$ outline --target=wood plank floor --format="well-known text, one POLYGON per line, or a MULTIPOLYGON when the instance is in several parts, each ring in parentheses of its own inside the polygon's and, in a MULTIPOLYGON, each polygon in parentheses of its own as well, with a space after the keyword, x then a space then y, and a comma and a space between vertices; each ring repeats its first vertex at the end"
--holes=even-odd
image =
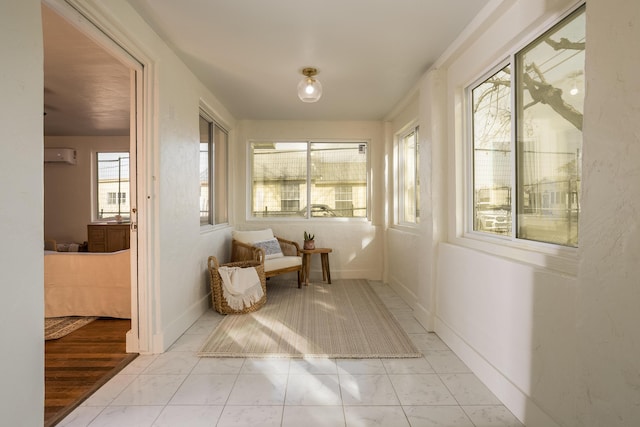
POLYGON ((100 387, 135 358, 137 354, 125 353, 125 336, 131 325, 130 319, 119 319, 101 318, 62 338, 45 342, 45 393, 44 426, 49 427, 55 425, 100 387))

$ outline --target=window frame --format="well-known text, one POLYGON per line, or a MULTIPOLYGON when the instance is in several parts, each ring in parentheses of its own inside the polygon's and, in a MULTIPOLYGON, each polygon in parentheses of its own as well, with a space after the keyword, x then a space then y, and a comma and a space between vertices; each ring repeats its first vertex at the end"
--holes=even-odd
MULTIPOLYGON (((471 91, 489 77, 508 65, 515 66, 517 54, 533 44, 547 32, 585 6, 587 2, 581 1, 550 19, 532 32, 523 37, 522 42, 509 49, 509 53, 483 71, 480 77, 475 77, 459 87, 464 106, 461 112, 461 120, 464 137, 460 140, 463 144, 461 162, 463 181, 461 204, 462 221, 455 227, 457 231, 451 240, 465 246, 508 258, 546 267, 553 270, 573 275, 577 273, 577 263, 578 247, 525 239, 516 237, 517 221, 512 220, 512 236, 505 236, 474 230, 474 174, 473 109, 471 91)), ((517 124, 512 123, 510 132, 511 136, 511 163, 515 168, 517 164, 515 144, 517 124)), ((512 193, 512 213, 517 215, 515 192, 517 191, 516 181, 518 173, 514 170, 511 177, 512 193)), ((516 93, 511 95, 510 106, 513 119, 516 109, 516 93)))
MULTIPOLYGON (((228 191, 229 174, 228 169, 229 137, 229 132, 227 128, 220 123, 204 104, 200 104, 198 119, 203 118, 208 124, 209 139, 208 146, 208 180, 209 213, 207 222, 200 221, 200 228, 203 230, 229 225, 228 199, 229 189, 228 191), (224 135, 224 141, 220 141, 217 137, 218 133, 224 135), (218 176, 217 171, 223 169, 222 173, 218 176)), ((198 125, 199 141, 201 137, 200 132, 200 125, 198 125)), ((198 179, 199 187, 201 184, 200 179, 198 179)))
POLYGON ((278 221, 355 221, 359 222, 366 221, 371 221, 371 179, 370 175, 371 161, 370 149, 371 141, 366 139, 324 139, 318 138, 286 139, 278 138, 274 139, 270 138, 254 138, 247 140, 246 147, 247 168, 246 173, 246 212, 245 216, 247 221, 269 222, 278 221), (353 217, 336 217, 314 216, 310 207, 312 187, 311 183, 312 179, 311 174, 312 151, 311 146, 316 143, 329 144, 355 144, 364 145, 365 157, 365 168, 366 172, 365 183, 365 191, 366 211, 365 216, 353 217), (300 205, 304 199, 307 211, 304 216, 256 216, 253 213, 253 172, 254 166, 253 145, 262 143, 297 143, 306 144, 306 193, 300 192, 300 205))
POLYGON ((96 195, 92 197, 94 206, 92 213, 93 221, 103 222, 105 221, 110 222, 117 221, 116 217, 118 213, 105 217, 101 216, 99 211, 101 206, 100 201, 100 168, 99 163, 101 154, 116 154, 118 153, 127 154, 128 166, 126 182, 128 187, 127 191, 106 191, 104 205, 118 205, 119 201, 126 206, 130 206, 128 210, 119 212, 124 222, 129 222, 131 217, 131 207, 130 202, 131 198, 126 195, 131 193, 131 184, 129 175, 131 170, 130 167, 130 161, 131 157, 129 151, 119 150, 96 150, 93 155, 93 166, 95 169, 95 173, 93 173, 93 181, 92 185, 96 195), (115 197, 115 203, 109 203, 109 193, 114 193, 115 197))
MULTIPOLYGON (((466 114, 465 123, 467 127, 466 140, 467 165, 465 165, 468 178, 465 188, 465 234, 480 238, 486 238, 492 241, 512 242, 523 240, 515 238, 516 223, 513 219, 513 204, 515 200, 514 191, 516 184, 516 153, 514 142, 516 138, 514 120, 515 96, 511 93, 509 105, 511 117, 510 132, 510 147, 509 160, 512 168, 510 180, 511 190, 511 213, 512 217, 511 226, 511 235, 493 234, 475 230, 474 224, 476 220, 475 203, 475 182, 474 170, 475 164, 474 159, 475 153, 473 121, 473 90, 494 75, 509 65, 513 66, 515 54, 523 48, 519 47, 514 52, 495 65, 470 84, 465 87, 465 96, 466 114)), ((542 242, 527 241, 536 243, 542 242)))
POLYGON ((213 179, 214 170, 213 155, 214 151, 213 132, 214 121, 201 109, 199 113, 199 124, 198 128, 199 138, 199 164, 198 183, 201 196, 202 194, 202 186, 203 182, 202 177, 203 172, 201 172, 203 156, 202 145, 207 144, 207 150, 206 169, 207 175, 207 202, 206 200, 207 215, 203 216, 203 207, 199 201, 199 218, 201 227, 205 226, 214 225, 214 202, 213 179), (207 141, 203 144, 203 134, 200 123, 204 120, 207 124, 207 141))
POLYGON ((419 124, 415 121, 413 121, 402 128, 395 136, 395 187, 395 210, 395 225, 405 227, 415 228, 420 226, 420 165, 419 154, 420 150, 419 131, 419 124), (413 178, 413 204, 415 208, 414 215, 416 221, 406 221, 405 208, 406 184, 405 167, 405 155, 404 144, 407 137, 412 134, 415 134, 415 146, 413 152, 414 169, 413 178))

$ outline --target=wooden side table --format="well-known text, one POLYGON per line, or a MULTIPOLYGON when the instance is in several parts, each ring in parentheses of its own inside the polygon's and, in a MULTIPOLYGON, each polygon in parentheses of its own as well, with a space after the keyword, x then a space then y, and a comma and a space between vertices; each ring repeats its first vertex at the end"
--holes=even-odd
POLYGON ((303 271, 305 283, 308 287, 309 281, 310 272, 311 256, 313 254, 321 254, 321 263, 322 267, 323 281, 326 280, 328 284, 331 284, 330 268, 328 254, 332 252, 332 248, 316 248, 314 249, 300 249, 300 253, 302 254, 303 258, 303 271))

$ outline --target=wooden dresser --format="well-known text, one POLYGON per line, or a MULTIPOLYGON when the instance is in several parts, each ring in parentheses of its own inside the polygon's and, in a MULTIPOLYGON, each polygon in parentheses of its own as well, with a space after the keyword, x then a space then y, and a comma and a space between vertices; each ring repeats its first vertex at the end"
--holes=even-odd
POLYGON ((130 223, 97 223, 93 224, 88 224, 88 252, 113 252, 125 249, 129 249, 130 245, 130 223))

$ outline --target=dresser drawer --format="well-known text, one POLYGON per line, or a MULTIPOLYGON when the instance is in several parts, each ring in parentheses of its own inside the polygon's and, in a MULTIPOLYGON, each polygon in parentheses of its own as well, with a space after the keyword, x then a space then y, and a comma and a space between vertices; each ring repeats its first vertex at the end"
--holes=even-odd
POLYGON ((88 252, 113 252, 130 248, 130 228, 129 224, 89 224, 87 232, 88 236, 88 252))

